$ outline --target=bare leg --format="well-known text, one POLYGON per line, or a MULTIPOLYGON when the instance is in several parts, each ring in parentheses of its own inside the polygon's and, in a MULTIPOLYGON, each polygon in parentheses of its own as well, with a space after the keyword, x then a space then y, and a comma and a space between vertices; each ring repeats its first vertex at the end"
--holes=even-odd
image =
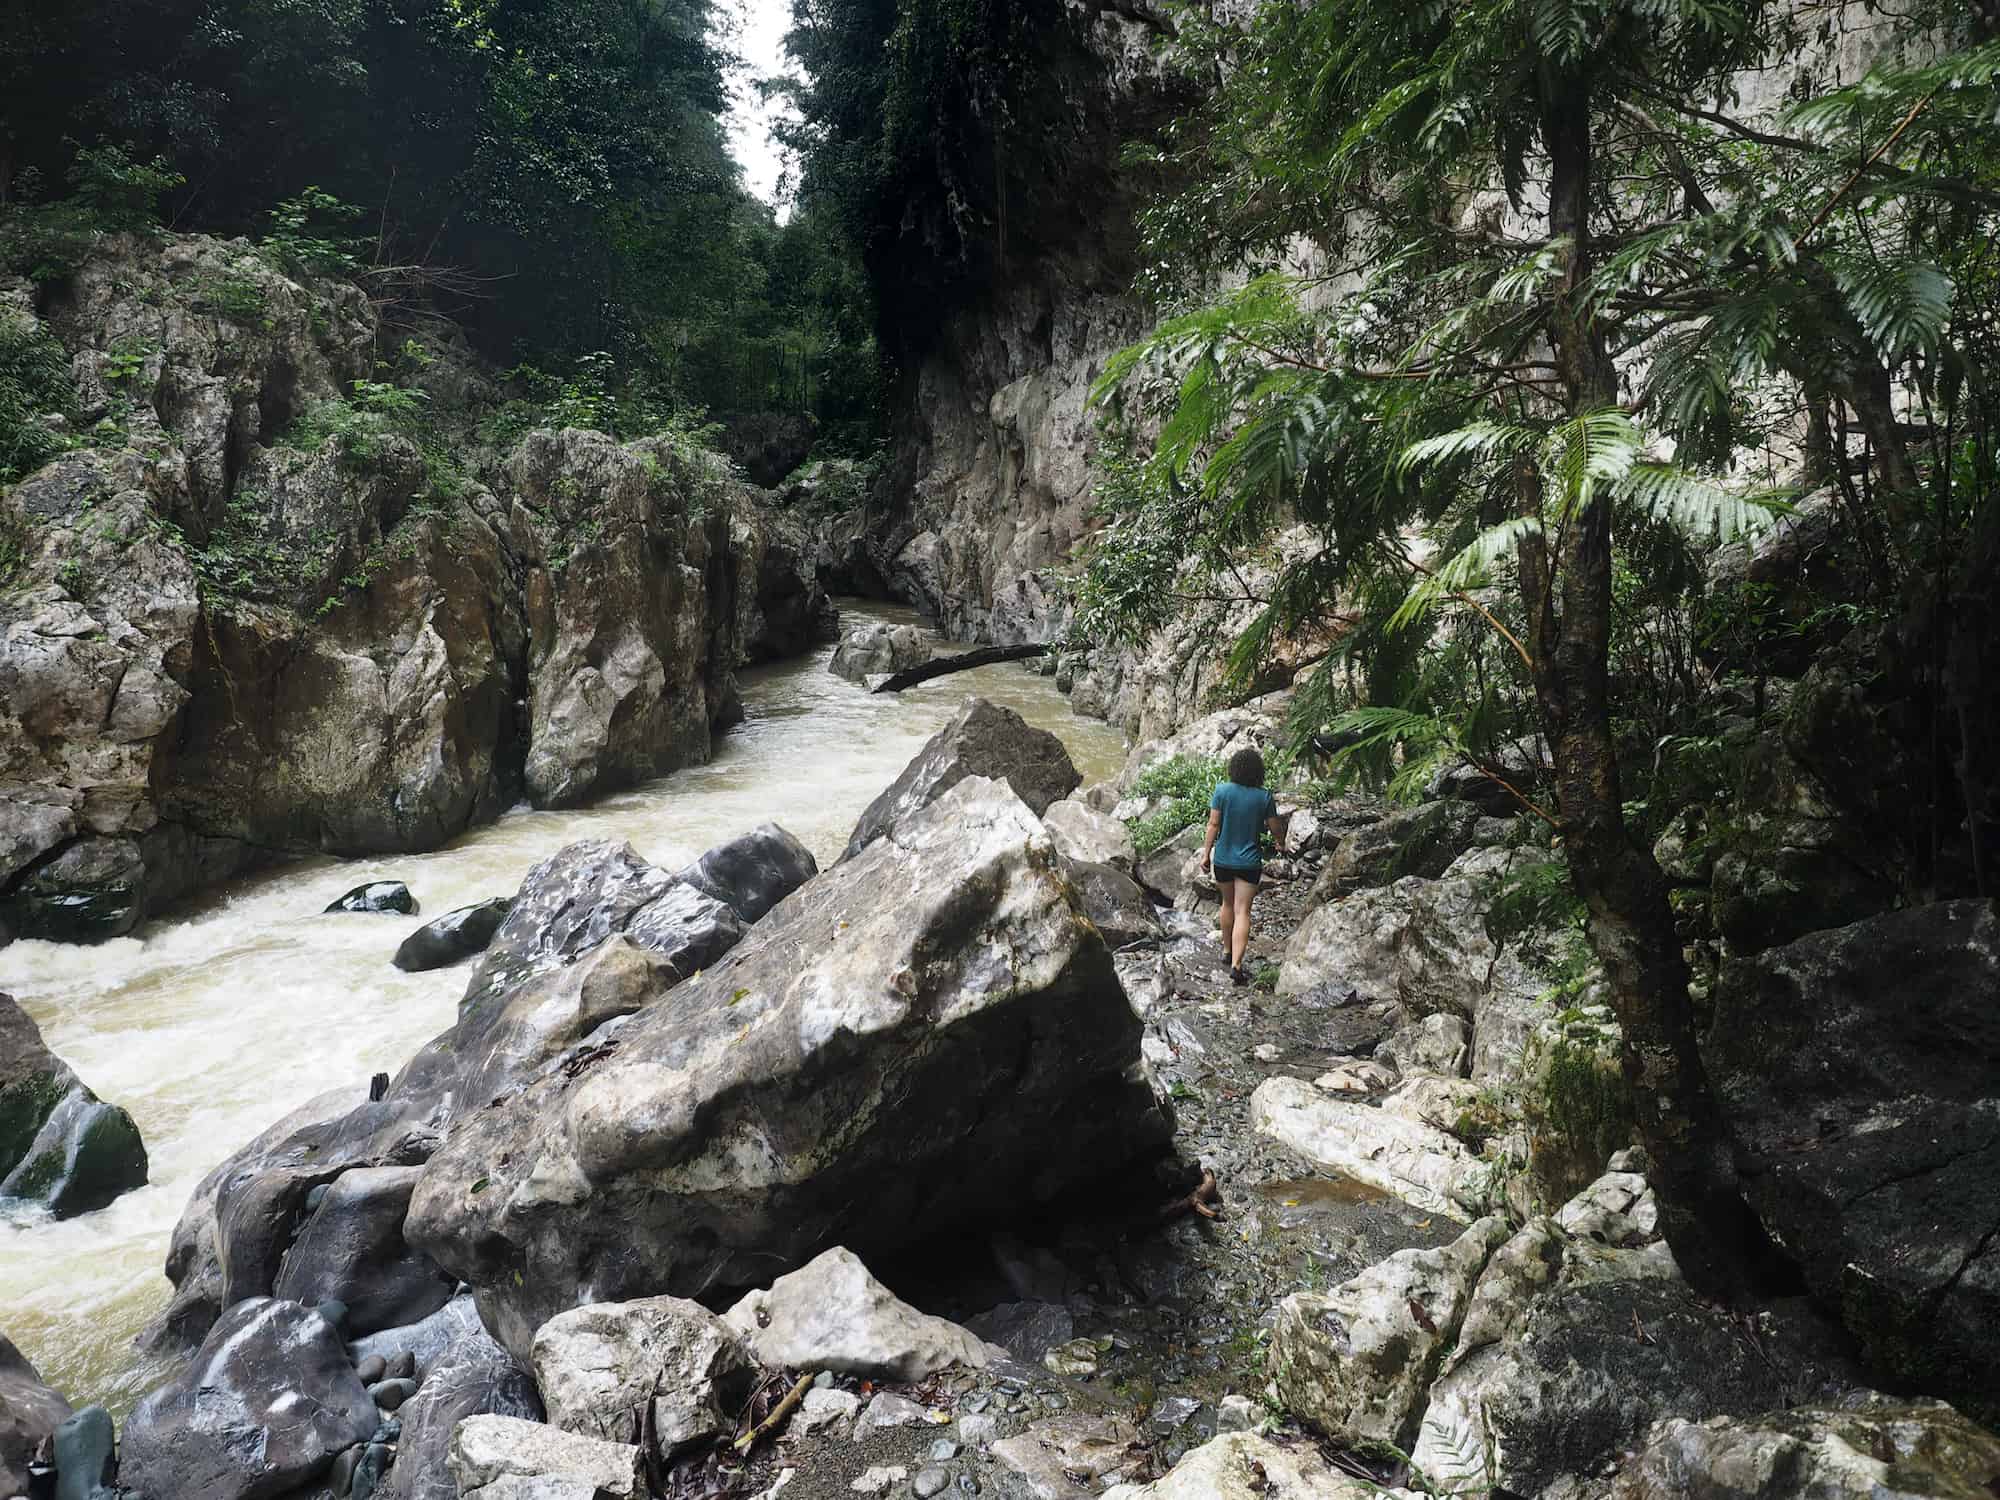
POLYGON ((1235 910, 1232 894, 1234 886, 1241 883, 1218 879, 1217 884, 1220 895, 1219 921, 1221 940, 1225 953, 1230 953, 1235 922, 1235 910))
POLYGON ((1257 887, 1248 881, 1234 881, 1225 900, 1225 909, 1233 905, 1233 919, 1230 924, 1229 942, 1232 968, 1242 968, 1250 933, 1250 913, 1257 887))

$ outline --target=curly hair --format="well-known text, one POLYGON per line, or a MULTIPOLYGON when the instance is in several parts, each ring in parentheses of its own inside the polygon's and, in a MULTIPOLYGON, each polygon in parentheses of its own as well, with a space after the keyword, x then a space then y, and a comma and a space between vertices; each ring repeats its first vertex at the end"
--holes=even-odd
POLYGON ((1228 761, 1227 770, 1228 779, 1238 785, 1254 788, 1262 788, 1265 783, 1265 766, 1262 757, 1255 749, 1246 747, 1235 752, 1228 761))

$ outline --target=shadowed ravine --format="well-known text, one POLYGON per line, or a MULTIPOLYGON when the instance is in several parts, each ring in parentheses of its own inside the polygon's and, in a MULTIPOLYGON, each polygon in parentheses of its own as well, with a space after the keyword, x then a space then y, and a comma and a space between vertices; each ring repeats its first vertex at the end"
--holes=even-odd
MULTIPOLYGON (((65 1222, 0 1221, 0 1324, 55 1387, 123 1413, 164 1371, 139 1362, 131 1339, 169 1296, 161 1268, 171 1230, 200 1175, 306 1097, 398 1066, 451 1020, 467 974, 464 967, 406 975, 388 962, 401 938, 434 915, 489 896, 513 892, 532 863, 580 838, 626 839, 647 859, 670 869, 765 819, 783 823, 827 863, 839 854, 856 817, 968 694, 982 695, 1061 735, 1087 782, 1115 774, 1124 757, 1122 736, 1099 721, 1075 717, 1050 681, 1012 664, 978 669, 895 695, 875 696, 827 671, 828 651, 742 676, 746 721, 725 736, 713 761, 576 811, 517 811, 436 853, 350 861, 314 859, 237 881, 131 937, 91 949, 23 941, 0 956, 0 987, 12 991, 40 1025, 50 1046, 137 1119, 151 1157, 151 1183, 101 1211, 65 1222), (377 875, 406 881, 423 906, 417 917, 320 914, 329 899, 377 875)), ((872 604, 846 608, 847 619, 913 620, 912 614, 872 604)))

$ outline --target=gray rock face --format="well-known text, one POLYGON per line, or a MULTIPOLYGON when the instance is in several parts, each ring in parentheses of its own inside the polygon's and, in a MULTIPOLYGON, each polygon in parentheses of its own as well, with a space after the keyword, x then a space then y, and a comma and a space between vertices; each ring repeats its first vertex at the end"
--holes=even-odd
POLYGON ((842 637, 829 662, 830 671, 851 681, 865 684, 869 677, 901 671, 927 663, 932 658, 932 647, 924 632, 912 625, 892 625, 870 622, 855 626, 842 637))
POLYGON ((535 1333, 532 1351, 534 1376, 552 1424, 566 1431, 615 1440, 630 1438, 642 1430, 643 1409, 651 1403, 653 1430, 664 1453, 670 1453, 731 1428, 759 1374, 736 1331, 698 1303, 668 1296, 582 1306, 552 1318, 535 1333))
POLYGON ((1468 801, 1437 801, 1391 812, 1388 816, 1348 832, 1332 846, 1312 894, 1316 902, 1331 901, 1368 887, 1386 886, 1406 876, 1439 877, 1472 845, 1479 810, 1468 801))
POLYGON ((1282 1076, 1265 1080, 1251 1096, 1253 1128, 1327 1170, 1392 1194, 1422 1210, 1469 1222, 1485 1210, 1490 1176, 1487 1166, 1450 1135, 1434 1127, 1363 1103, 1325 1097, 1304 1081, 1282 1076))
POLYGON ((174 1500, 197 1495, 222 1500, 263 1500, 285 1494, 322 1474, 338 1452, 367 1441, 378 1425, 376 1407, 354 1372, 338 1332, 318 1312, 293 1303, 255 1297, 230 1308, 217 1323, 189 1368, 144 1400, 125 1424, 119 1482, 145 1500, 174 1500))
POLYGON ((988 1348, 967 1330, 942 1318, 925 1315, 893 1296, 852 1252, 837 1248, 825 1252, 802 1268, 778 1279, 768 1290, 752 1292, 731 1308, 725 1318, 764 1366, 835 1372, 913 1384, 953 1364, 982 1369, 988 1361, 988 1348))
POLYGON ((1952 1398, 1980 1420, 2000 1420, 2000 1353, 1983 1330, 2000 1325, 2000 939, 2000 914, 1990 902, 1962 901, 1920 907, 1814 935, 1724 967, 1704 1054, 1742 1148, 1752 1154, 1745 1192, 1770 1233, 1803 1267, 1814 1296, 1851 1328, 1872 1364, 1896 1380, 1952 1398))
POLYGON ((55 1432, 71 1415, 71 1408, 64 1398, 42 1382, 34 1366, 4 1336, 0 1334, 0 1490, 14 1496, 29 1493, 29 1465, 46 1450, 51 1452, 55 1432))
POLYGON ((453 1430, 467 1417, 487 1414, 540 1422, 544 1410, 532 1380, 480 1325, 469 1295, 456 1300, 425 1325, 429 1331, 418 1337, 399 1336, 395 1341, 424 1351, 418 1362, 422 1378, 417 1393, 396 1412, 402 1427, 396 1458, 382 1491, 388 1500, 457 1500, 458 1487, 448 1464, 453 1430))
POLYGON ((561 1479, 592 1487, 597 1499, 632 1500, 647 1494, 638 1447, 564 1432, 560 1429, 505 1416, 476 1415, 460 1422, 452 1437, 448 1462, 461 1496, 480 1494, 485 1486, 495 1486, 495 1494, 523 1494, 516 1486, 499 1487, 510 1479, 561 1479))
POLYGON ((421 972, 443 967, 485 951, 511 907, 511 898, 500 897, 448 912, 404 939, 392 959, 396 967, 407 972, 421 972))
POLYGON ((761 1282, 773 1264, 799 1264, 830 1240, 870 1253, 1047 1197, 1164 1142, 1169 1131, 1139 1068, 1139 1030, 1100 935, 1079 917, 1041 825, 1006 786, 973 777, 783 903, 730 955, 619 1030, 616 1048, 573 1075, 548 1074, 459 1123, 420 1181, 406 1229, 414 1244, 481 1289, 482 1311, 504 1344, 525 1352, 536 1327, 579 1301, 689 1293, 761 1282))
POLYGON ((1017 713, 973 697, 947 725, 940 729, 897 778, 863 813, 851 835, 843 859, 849 859, 915 812, 936 800, 969 776, 1004 780, 1037 818, 1052 804, 1076 789, 1081 779, 1059 738, 1027 724, 1017 713))
POLYGON ((1746 1418, 1716 1418, 1702 1423, 1674 1417, 1662 1423, 1638 1457, 1623 1468, 1612 1490, 1612 1500, 1642 1500, 1664 1494, 1692 1500, 1788 1500, 1809 1495, 1814 1500, 1986 1500, 2000 1480, 2000 1440, 1941 1402, 1899 1402, 1877 1397, 1850 1405, 1809 1407, 1746 1418))
POLYGON ((124 1109, 100 1101, 44 1044, 38 1027, 10 996, 0 992, 0 1196, 44 1203, 56 1217, 70 1217, 99 1208, 147 1180, 148 1158, 135 1124, 124 1109))
POLYGON ((1095 864, 1064 858, 1063 868, 1078 890, 1081 907, 1113 949, 1160 938, 1162 930, 1157 912, 1137 883, 1128 874, 1109 864, 1095 864))
POLYGON ((1041 816, 1059 852, 1067 858, 1084 863, 1109 865, 1131 875, 1138 860, 1132 837, 1124 822, 1072 796, 1052 804, 1041 816))
POLYGON ((676 873, 678 879, 728 906, 743 923, 755 923, 773 906, 819 872, 814 857, 798 839, 777 825, 768 823, 708 851, 693 864, 676 873))
POLYGON ((728 560, 729 520, 725 508, 698 503, 711 490, 719 500, 727 481, 713 459, 692 457, 669 442, 654 440, 625 447, 603 434, 574 430, 531 433, 509 459, 508 480, 517 504, 548 520, 542 566, 529 577, 526 600, 530 637, 527 665, 530 734, 524 779, 537 807, 564 807, 708 758, 711 733, 734 700, 735 604, 728 560))
POLYGON ((344 1330, 350 1337, 421 1320, 449 1302, 455 1283, 403 1241, 402 1224, 419 1169, 415 1167, 352 1168, 335 1179, 285 1255, 273 1288, 275 1297, 311 1306, 335 1298, 349 1307, 344 1330))

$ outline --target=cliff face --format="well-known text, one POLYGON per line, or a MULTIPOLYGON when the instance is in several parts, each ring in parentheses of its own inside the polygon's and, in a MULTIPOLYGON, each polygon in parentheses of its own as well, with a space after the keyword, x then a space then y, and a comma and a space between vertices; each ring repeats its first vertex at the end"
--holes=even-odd
MULTIPOLYGON (((626 444, 586 431, 536 431, 476 477, 445 440, 393 419, 421 399, 405 389, 353 384, 374 372, 379 330, 367 300, 349 284, 292 278, 239 242, 116 240, 63 284, 0 286, 0 312, 15 335, 57 336, 71 355, 78 446, 0 497, 0 936, 112 937, 184 893, 273 854, 319 850, 351 854, 433 847, 527 795, 540 806, 566 805, 707 758, 713 732, 738 712, 733 671, 741 661, 800 649, 822 625, 823 599, 800 568, 804 539, 785 536, 716 459, 657 440, 626 444)), ((443 406, 454 386, 448 371, 431 380, 443 406)))
POLYGON ((1066 560, 1087 528, 1090 452, 1095 447, 1087 391, 1109 354, 1141 333, 1145 315, 1128 293, 1135 272, 1134 187, 1118 169, 1119 149, 1170 113, 1174 102, 1150 55, 1150 25, 1091 5, 1072 4, 1068 49, 1048 80, 1062 94, 1059 124, 1028 141, 996 139, 994 202, 964 206, 984 261, 915 294, 885 287, 886 322, 903 377, 896 395, 888 517, 877 529, 874 551, 884 578, 957 637, 1009 643, 1046 640, 1064 624, 1064 608, 1039 571, 1066 560))

